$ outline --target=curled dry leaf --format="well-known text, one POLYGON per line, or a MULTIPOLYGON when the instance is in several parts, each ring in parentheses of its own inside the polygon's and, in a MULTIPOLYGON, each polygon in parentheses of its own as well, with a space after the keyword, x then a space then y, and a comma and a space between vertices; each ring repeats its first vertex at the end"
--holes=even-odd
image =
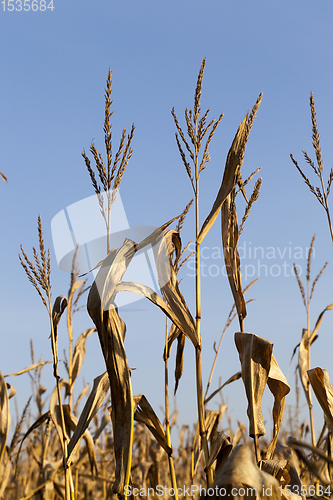
POLYGON ((290 474, 289 476, 290 466, 288 460, 273 460, 263 460, 259 462, 259 467, 264 471, 276 478, 279 482, 280 486, 284 487, 285 485, 289 484, 290 480, 290 474))
POLYGON ((181 245, 181 240, 179 234, 175 231, 168 230, 163 232, 163 236, 153 247, 154 256, 158 275, 158 279, 160 288, 165 301, 169 306, 180 322, 182 326, 181 330, 192 342, 195 347, 201 344, 197 335, 195 323, 183 296, 180 291, 176 273, 174 268, 180 255, 181 245), (175 250, 175 264, 171 263, 171 256, 175 250))
POLYGON ((222 207, 221 214, 221 219, 222 241, 225 264, 229 282, 235 303, 238 315, 240 319, 244 319, 247 315, 245 302, 242 290, 241 281, 240 259, 237 247, 239 238, 238 222, 235 204, 232 200, 232 195, 229 193, 222 207))
POLYGON ((52 318, 54 337, 54 345, 51 341, 52 348, 52 352, 54 360, 54 376, 57 380, 58 377, 56 364, 57 366, 58 359, 58 326, 62 315, 67 306, 68 302, 66 297, 62 296, 58 296, 55 301, 53 306, 52 313, 52 318))
POLYGON ((265 435, 265 430, 261 408, 261 402, 265 387, 268 379, 271 363, 273 344, 265 339, 252 334, 237 332, 235 334, 235 342, 239 355, 241 366, 241 373, 245 388, 248 401, 248 407, 247 412, 250 424, 250 437, 265 435))
POLYGON ((72 369, 72 385, 73 385, 81 369, 84 359, 86 351, 86 341, 89 336, 97 329, 91 328, 84 331, 79 337, 76 342, 73 354, 72 369))
POLYGON ((247 114, 240 124, 228 153, 221 186, 210 213, 206 219, 201 229, 197 240, 200 245, 214 223, 220 211, 222 206, 232 189, 234 188, 241 160, 241 153, 246 131, 246 126, 248 114, 247 114))
POLYGON ((176 394, 179 382, 180 379, 183 373, 183 361, 185 342, 185 336, 183 333, 179 333, 181 334, 177 337, 177 349, 176 356, 175 377, 175 384, 174 395, 176 394))
POLYGON ((307 373, 310 368, 309 353, 310 347, 312 343, 316 337, 312 332, 306 329, 303 329, 301 341, 299 345, 299 350, 298 367, 301 381, 308 404, 311 405, 311 400, 309 382, 308 375, 307 373))
MULTIPOLYGON (((255 496, 258 498, 273 500, 280 500, 279 485, 278 481, 271 475, 261 470, 257 467, 254 454, 247 445, 242 445, 236 447, 232 452, 224 467, 218 473, 214 482, 210 487, 218 492, 219 488, 225 488, 228 496, 234 497, 236 496, 231 494, 231 490, 234 486, 238 488, 241 484, 245 489, 252 488, 243 495, 248 497, 255 496)), ((205 498, 215 498, 216 499, 220 497, 216 494, 205 498)))
MULTIPOLYGON (((202 450, 200 446, 200 430, 199 423, 197 423, 195 434, 193 441, 192 450, 192 458, 191 477, 194 478, 202 450)), ((211 410, 206 410, 205 413, 206 414, 205 419, 205 427, 208 440, 209 439, 214 428, 216 428, 218 422, 220 417, 220 412, 211 410)))
POLYGON ((8 434, 10 422, 9 399, 8 397, 7 386, 3 376, 0 371, 0 462, 2 460, 6 445, 8 434))
POLYGON ((167 438, 164 430, 158 418, 153 409, 144 395, 140 395, 138 396, 134 396, 134 405, 135 409, 134 418, 137 422, 144 424, 149 429, 160 445, 165 450, 168 455, 172 455, 172 448, 169 447, 167 443, 167 438))
POLYGON ((272 412, 273 418, 273 437, 268 449, 266 457, 268 460, 272 458, 274 453, 284 412, 286 396, 290 391, 290 387, 273 354, 272 353, 270 368, 268 376, 268 381, 267 383, 270 390, 274 397, 274 403, 272 412))
MULTIPOLYGON (((50 400, 50 404, 49 411, 52 421, 56 428, 62 449, 63 454, 65 457, 64 442, 64 438, 66 438, 68 443, 69 439, 65 428, 65 437, 64 435, 64 431, 61 423, 60 414, 58 416, 56 408, 58 399, 57 387, 55 387, 52 393, 50 400)), ((68 382, 64 380, 59 381, 59 387, 60 391, 63 387, 68 387, 68 382)))
POLYGON ((216 459, 216 474, 223 467, 231 453, 233 447, 230 440, 229 436, 228 436, 222 432, 217 432, 211 448, 209 459, 204 470, 207 472, 208 468, 212 466, 216 459))
POLYGON ((232 443, 234 449, 237 446, 246 430, 246 426, 241 422, 237 421, 238 425, 237 429, 234 435, 233 434, 232 443))
POLYGON ((116 479, 113 488, 114 493, 123 494, 124 486, 129 483, 131 467, 131 461, 133 434, 133 420, 134 416, 130 375, 124 344, 126 326, 118 314, 114 301, 116 293, 116 286, 120 283, 133 256, 134 243, 126 238, 124 244, 117 250, 112 250, 104 261, 90 290, 87 303, 88 312, 96 326, 110 381, 112 408, 112 420, 115 439, 114 444, 116 463, 115 475, 116 479), (126 257, 127 253, 131 256, 126 257))
POLYGON ((241 378, 241 372, 237 372, 237 373, 228 379, 223 385, 213 392, 210 396, 205 399, 204 404, 205 405, 217 394, 227 385, 241 378))
POLYGON ((17 392, 16 388, 11 385, 12 384, 6 383, 7 389, 9 392, 8 399, 11 399, 14 395, 15 397, 16 392, 17 392))
POLYGON ((28 367, 17 372, 11 373, 4 376, 5 377, 13 376, 17 376, 28 372, 46 364, 52 363, 52 361, 43 361, 45 362, 41 362, 35 363, 29 366, 28 367))
MULTIPOLYGON (((97 462, 95 452, 94 441, 88 429, 86 429, 82 435, 85 441, 89 459, 91 469, 91 473, 94 478, 95 472, 98 476, 97 462)), ((78 420, 70 411, 69 405, 64 405, 63 410, 64 408, 64 413, 66 425, 70 430, 75 432, 75 430, 78 424, 78 420)), ((66 463, 69 463, 68 459, 66 463)), ((72 455, 73 457, 73 452, 72 455)))
POLYGON ((308 375, 313 390, 326 418, 326 422, 327 422, 330 428, 331 432, 333 432, 333 388, 330 382, 328 372, 318 367, 307 371, 308 375))

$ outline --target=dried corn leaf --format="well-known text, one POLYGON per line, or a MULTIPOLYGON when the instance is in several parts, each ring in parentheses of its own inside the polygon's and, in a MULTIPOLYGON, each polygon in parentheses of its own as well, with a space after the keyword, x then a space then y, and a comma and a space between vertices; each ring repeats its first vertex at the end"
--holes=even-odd
MULTIPOLYGON (((200 431, 199 423, 197 423, 194 439, 193 441, 191 457, 192 457, 191 464, 191 477, 194 478, 202 450, 201 446, 200 431)), ((212 432, 212 431, 217 424, 219 420, 220 416, 220 412, 211 410, 205 410, 205 428, 208 441, 210 437, 212 432)))
POLYGON ((68 302, 66 297, 62 296, 58 296, 55 301, 53 306, 52 313, 52 318, 54 337, 54 345, 51 343, 54 362, 54 368, 53 372, 55 378, 59 377, 57 371, 58 355, 58 325, 60 321, 62 315, 67 306, 68 302))
POLYGON ((241 378, 241 372, 237 372, 236 374, 231 377, 221 386, 216 390, 208 397, 205 399, 204 404, 205 405, 216 395, 227 385, 241 378))
POLYGON ((175 377, 175 384, 174 395, 176 394, 179 382, 180 379, 183 373, 183 360, 185 344, 185 336, 183 333, 179 333, 181 334, 177 337, 177 349, 176 356, 175 377))
MULTIPOLYGON (((248 491, 245 495, 266 499, 275 500, 280 500, 279 487, 278 481, 272 476, 261 470, 257 467, 254 454, 249 447, 245 445, 241 445, 236 447, 232 452, 224 467, 218 473, 214 482, 210 487, 218 492, 218 489, 224 487, 228 496, 238 497, 231 494, 231 489, 241 485, 245 488, 252 488, 256 491, 248 491)), ((209 498, 219 498, 217 495, 209 498)))
MULTIPOLYGON (((98 476, 97 462, 95 452, 94 441, 88 429, 86 429, 82 435, 83 439, 85 440, 89 459, 91 469, 91 473, 94 478, 95 471, 98 476)), ((64 405, 63 410, 64 408, 64 413, 66 425, 71 431, 75 431, 78 424, 78 419, 70 411, 69 405, 64 405)), ((68 461, 67 459, 67 463, 71 463, 68 461)), ((73 457, 73 452, 72 455, 73 457)))
POLYGON ((232 443, 234 449, 238 444, 240 441, 246 430, 246 426, 241 422, 237 421, 238 425, 237 429, 234 435, 233 434, 232 443))
POLYGON ((52 363, 52 361, 43 361, 45 362, 41 362, 35 363, 31 365, 24 369, 17 372, 11 373, 4 376, 5 378, 11 376, 17 376, 28 372, 46 364, 52 363))
POLYGON ((326 311, 331 310, 333 309, 333 304, 330 304, 322 311, 318 317, 317 321, 316 322, 315 327, 313 331, 313 336, 315 336, 316 335, 322 321, 324 315, 326 311))
POLYGON ((241 152, 246 130, 246 126, 248 114, 247 114, 240 124, 228 153, 221 186, 210 213, 206 219, 200 231, 197 241, 200 244, 213 225, 226 199, 233 188, 234 188, 241 160, 241 152))
POLYGON ((303 329, 302 337, 299 346, 299 350, 298 367, 301 381, 305 394, 308 404, 311 404, 311 400, 309 382, 308 375, 307 373, 310 368, 309 354, 309 350, 312 342, 313 337, 313 332, 309 331, 310 330, 303 329))
POLYGON ((16 392, 17 392, 16 388, 11 385, 12 384, 6 383, 7 389, 9 392, 8 397, 9 401, 14 395, 15 397, 16 392))
POLYGON ((72 385, 73 385, 81 369, 84 359, 86 351, 86 341, 89 336, 97 329, 91 328, 84 331, 79 337, 76 342, 73 354, 72 369, 72 385))
POLYGON ((194 325, 187 315, 183 314, 179 314, 179 316, 170 308, 166 302, 161 299, 157 293, 153 291, 150 287, 140 284, 132 282, 120 282, 116 288, 116 292, 127 291, 141 295, 147 298, 161 309, 166 315, 179 329, 182 332, 190 339, 194 346, 198 346, 197 336, 194 325))
POLYGON ((269 459, 267 460, 263 460, 258 463, 259 467, 264 471, 276 478, 279 482, 280 486, 284 487, 284 486, 289 484, 290 480, 290 474, 289 476, 290 466, 288 460, 273 460, 269 459))
POLYGON ((29 428, 22 438, 16 455, 15 476, 16 474, 18 465, 19 457, 23 444, 25 440, 29 435, 32 432, 47 420, 51 419, 51 415, 50 410, 39 417, 29 428))
POLYGON ((328 372, 318 367, 307 371, 308 375, 313 390, 326 418, 326 422, 327 422, 330 428, 331 432, 333 432, 333 388, 330 382, 328 372))
POLYGON ((133 434, 133 420, 134 416, 130 375, 123 341, 125 337, 126 326, 120 317, 114 301, 117 292, 116 287, 121 281, 134 254, 134 243, 127 238, 119 249, 110 251, 103 263, 90 290, 87 303, 87 309, 97 329, 110 381, 112 408, 112 418, 114 434, 114 447, 116 460, 115 481, 113 485, 113 492, 123 494, 124 487, 129 481, 130 477, 133 434))
POLYGON ((229 436, 228 436, 222 432, 217 432, 211 448, 209 459, 204 470, 207 472, 208 468, 212 466, 216 459, 216 471, 223 467, 231 453, 233 447, 230 440, 229 436))
POLYGON ((69 464, 78 447, 81 439, 88 428, 90 423, 103 403, 108 393, 110 387, 110 383, 108 373, 106 372, 94 379, 93 387, 77 423, 72 437, 68 445, 68 462, 69 464))
POLYGON ((265 430, 261 408, 261 402, 265 387, 267 382, 270 369, 273 344, 265 339, 252 334, 237 332, 235 334, 235 342, 239 355, 241 366, 241 373, 245 388, 248 401, 248 407, 247 412, 250 424, 249 429, 250 437, 261 436, 265 434, 265 430))
POLYGON ((4 500, 4 494, 9 482, 11 479, 11 461, 8 454, 7 450, 5 448, 5 452, 3 456, 2 461, 0 465, 0 498, 4 500))
POLYGON ((221 214, 221 219, 222 241, 225 264, 229 282, 233 296, 239 318, 244 319, 247 313, 241 283, 240 259, 237 247, 239 238, 238 223, 236 209, 232 195, 229 193, 222 207, 221 214))
POLYGON ((176 273, 174 268, 180 255, 181 244, 180 235, 176 231, 166 230, 163 236, 153 247, 154 256, 158 275, 159 285, 164 299, 183 326, 182 331, 192 342, 195 347, 201 343, 197 335, 195 323, 183 296, 180 291, 176 273), (175 251, 175 261, 173 264, 170 257, 175 251))
POLYGON ((173 323, 171 326, 167 340, 165 348, 163 353, 163 357, 164 361, 169 358, 171 350, 171 347, 173 343, 178 337, 181 332, 181 330, 173 323))
POLYGON ((274 397, 274 402, 272 414, 273 416, 273 437, 267 452, 267 459, 270 460, 273 456, 279 433, 280 427, 282 421, 285 405, 286 396, 290 391, 290 387, 273 354, 272 353, 270 367, 267 384, 274 397))
MULTIPOLYGON (((57 387, 55 387, 52 393, 50 400, 50 405, 49 410, 52 421, 56 428, 62 449, 63 454, 65 457, 64 440, 65 438, 68 443, 69 439, 65 428, 65 436, 64 434, 60 416, 60 412, 58 412, 56 408, 57 406, 58 396, 57 387)), ((62 379, 59 383, 60 391, 64 387, 68 387, 68 382, 62 379)))
POLYGON ((10 423, 10 418, 9 401, 6 383, 3 376, 0 371, 0 463, 2 459, 6 445, 10 423))
POLYGON ((164 429, 155 413, 153 409, 144 395, 134 396, 134 408, 135 406, 134 420, 143 424, 149 429, 158 442, 164 449, 168 455, 172 455, 172 448, 169 447, 167 443, 167 438, 164 429))
POLYGON ((77 414, 77 409, 80 402, 89 390, 90 386, 91 385, 87 384, 86 385, 79 395, 77 399, 76 400, 74 407, 74 414, 77 414))

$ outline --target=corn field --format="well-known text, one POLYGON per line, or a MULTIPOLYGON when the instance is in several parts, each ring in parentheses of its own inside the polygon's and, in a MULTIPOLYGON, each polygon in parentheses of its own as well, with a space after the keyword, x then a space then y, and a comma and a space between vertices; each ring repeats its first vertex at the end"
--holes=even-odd
MULTIPOLYGON (((29 252, 21 245, 19 259, 24 272, 47 310, 52 361, 36 360, 31 341, 31 365, 15 373, 0 375, 0 498, 6 500, 27 500, 31 498, 47 500, 104 500, 110 498, 217 498, 222 496, 268 498, 329 498, 333 481, 332 476, 333 388, 325 368, 311 367, 311 345, 316 340, 325 313, 333 308, 333 304, 323 304, 322 311, 314 324, 310 323, 310 303, 327 262, 313 279, 311 269, 315 236, 308 250, 306 276, 302 279, 296 265, 294 272, 308 320, 293 356, 298 358, 297 375, 306 400, 309 414, 309 430, 302 425, 292 434, 283 418, 291 388, 273 353, 273 341, 247 332, 245 326, 249 303, 246 294, 256 280, 243 288, 238 244, 247 222, 259 208, 262 178, 258 176, 260 169, 243 174, 246 145, 263 97, 261 92, 252 108, 241 121, 225 159, 219 159, 222 181, 207 215, 200 210, 200 179, 210 160, 209 148, 224 114, 210 120, 209 111, 201 111, 201 97, 206 59, 201 64, 195 88, 193 109, 185 110, 183 126, 177 110, 172 109, 180 166, 185 169, 194 198, 185 201, 182 214, 170 213, 170 218, 139 242, 126 238, 119 247, 112 247, 111 213, 133 152, 134 124, 129 132, 123 129, 118 149, 112 149, 112 71, 108 73, 105 90, 104 153, 99 152, 94 143, 81 154, 105 224, 106 256, 99 264, 92 285, 87 285, 89 276, 81 275, 78 262, 78 246, 73 257, 69 290, 67 295, 52 296, 50 249, 45 248, 42 221, 40 215, 37 224, 38 245, 29 252), (117 294, 124 291, 139 295, 150 301, 165 319, 163 362, 164 366, 164 394, 159 394, 165 417, 162 422, 144 394, 133 395, 131 380, 135 375, 128 363, 126 353, 126 325, 117 306, 117 294), (201 352, 205 340, 202 330, 201 245, 215 222, 221 226, 221 244, 233 305, 218 343, 208 381, 203 381, 201 352), (170 413, 170 398, 182 380, 185 342, 190 345, 195 359, 195 391, 192 396, 197 404, 196 426, 182 425, 176 442, 172 442, 171 432, 177 422, 177 412, 170 413), (227 410, 227 404, 219 403, 219 410, 208 410, 209 403, 220 395, 224 387, 242 379, 248 412, 232 433, 232 425, 222 428, 221 421, 227 410), (123 278, 134 257, 147 247, 152 248, 160 289, 158 294, 145 283, 127 282, 123 278), (232 331, 239 361, 232 376, 215 391, 210 386, 227 328, 232 331), (87 338, 97 333, 105 363, 96 374, 92 387, 87 386, 78 394, 74 389, 85 359, 87 338), (195 310, 191 310, 182 292, 178 273, 190 257, 195 261, 195 310), (14 418, 10 399, 15 397, 14 377, 29 374, 32 384, 32 392, 22 412, 14 418), (66 378, 59 375, 58 329, 60 322, 67 324, 68 350, 65 354, 66 378), (85 307, 95 327, 88 328, 74 339, 73 316, 79 307, 85 307), (272 415, 273 431, 271 437, 266 431, 261 406, 266 385, 273 397, 272 415), (190 242, 183 244, 181 234, 189 210, 194 212, 193 253, 188 252, 190 242), (54 378, 51 397, 47 401, 41 379, 43 370, 52 370, 54 378), (314 398, 318 401, 324 414, 321 433, 316 437, 313 410, 314 398), (175 374, 170 374, 169 359, 175 359, 175 374), (245 206, 240 214, 239 198, 245 206), (12 418, 13 433, 8 433, 12 418)), ((333 168, 325 175, 318 132, 314 97, 311 92, 310 103, 314 157, 303 151, 305 167, 292 154, 290 164, 296 168, 306 185, 322 207, 333 243, 333 233, 328 200, 333 179, 333 168)), ((7 172, 1 173, 2 189, 7 189, 7 172)))

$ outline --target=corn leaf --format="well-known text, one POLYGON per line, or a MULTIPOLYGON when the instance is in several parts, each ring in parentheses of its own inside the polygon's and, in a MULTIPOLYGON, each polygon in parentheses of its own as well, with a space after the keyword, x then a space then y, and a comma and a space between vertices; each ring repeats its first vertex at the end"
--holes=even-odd
POLYGON ((0 462, 2 460, 6 445, 10 423, 10 418, 9 401, 6 383, 3 376, 0 371, 0 462))
POLYGON ((210 213, 206 219, 201 229, 197 240, 200 245, 213 225, 220 211, 222 206, 235 184, 238 170, 241 162, 241 150, 245 135, 248 113, 240 124, 228 153, 221 186, 210 213))
POLYGON ((239 238, 237 215, 235 205, 232 201, 232 197, 229 193, 222 207, 221 214, 221 219, 222 241, 225 264, 229 282, 233 296, 239 318, 244 319, 247 313, 241 283, 240 259, 237 247, 239 238))
POLYGON ((333 431, 333 388, 330 382, 328 372, 318 367, 307 371, 308 375, 313 390, 326 418, 326 423, 327 421, 332 433, 333 431))
POLYGON ((138 396, 134 396, 134 405, 135 409, 134 418, 137 422, 144 424, 151 432, 158 442, 164 449, 168 455, 172 455, 172 448, 169 447, 167 443, 167 438, 164 430, 160 422, 153 409, 144 395, 140 395, 138 396))
POLYGON ((274 403, 272 412, 273 418, 273 437, 268 449, 266 458, 269 460, 272 459, 277 441, 285 407, 285 402, 287 394, 290 392, 290 387, 273 354, 272 353, 270 368, 268 376, 268 381, 267 383, 270 390, 274 397, 274 403))
POLYGON ((273 344, 265 339, 252 334, 237 332, 235 334, 235 343, 238 351, 241 365, 241 373, 248 401, 248 407, 247 412, 250 424, 250 437, 265 435, 265 430, 261 408, 261 402, 264 390, 267 382, 270 369, 273 344))
MULTIPOLYGON (((212 489, 226 488, 227 496, 232 496, 231 491, 232 487, 239 487, 239 485, 255 489, 259 498, 270 500, 280 500, 279 487, 278 481, 271 475, 259 469, 256 464, 254 454, 246 444, 235 448, 224 466, 218 473, 214 482, 211 486, 212 489)), ((212 498, 218 498, 218 496, 213 495, 212 498)))

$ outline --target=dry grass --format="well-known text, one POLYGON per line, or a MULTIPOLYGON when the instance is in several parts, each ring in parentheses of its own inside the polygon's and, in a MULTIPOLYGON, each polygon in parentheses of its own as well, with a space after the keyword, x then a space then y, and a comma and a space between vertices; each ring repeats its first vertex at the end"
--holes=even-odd
MULTIPOLYGON (((31 366, 5 376, 0 373, 0 499, 27 500, 31 498, 47 500, 77 500, 122 498, 126 495, 155 498, 199 497, 199 488, 213 488, 207 496, 219 497, 216 488, 225 488, 226 495, 246 497, 255 495, 233 492, 232 487, 256 488, 257 497, 289 498, 291 490, 299 499, 306 497, 328 497, 326 488, 332 485, 332 463, 333 390, 326 371, 310 367, 310 346, 317 336, 324 313, 333 309, 333 303, 326 307, 310 331, 310 302, 325 265, 311 284, 311 261, 315 239, 310 243, 305 286, 295 266, 295 274, 306 311, 307 326, 304 330, 299 347, 298 369, 310 412, 312 444, 302 441, 304 424, 300 424, 293 437, 281 426, 290 387, 273 354, 273 345, 269 340, 246 332, 247 305, 254 299, 245 300, 244 295, 253 283, 242 289, 238 243, 246 221, 260 192, 261 178, 255 181, 251 196, 247 196, 246 189, 259 168, 243 179, 241 171, 249 135, 262 98, 261 93, 249 114, 241 121, 227 156, 221 184, 210 212, 201 225, 199 205, 199 181, 210 160, 209 147, 222 117, 208 121, 209 109, 202 115, 200 105, 205 64, 205 59, 200 68, 195 91, 193 110, 185 110, 185 133, 173 108, 172 113, 176 128, 176 144, 195 195, 180 215, 163 224, 142 242, 125 241, 118 249, 112 249, 110 242, 110 214, 119 186, 132 154, 133 125, 128 137, 124 128, 115 156, 112 151, 111 70, 108 75, 105 93, 104 133, 106 153, 105 162, 93 143, 89 147, 95 163, 96 174, 86 153, 82 153, 106 225, 107 255, 89 291, 87 309, 95 325, 106 364, 97 368, 93 388, 87 386, 76 396, 74 389, 84 362, 87 338, 96 330, 91 327, 76 337, 73 328, 73 316, 87 288, 85 282, 79 279, 79 270, 74 256, 68 294, 53 300, 51 292, 51 269, 50 252, 45 249, 41 217, 38 218, 38 252, 34 247, 32 261, 21 247, 20 263, 47 310, 50 320, 52 361, 55 384, 49 402, 41 380, 43 371, 51 361, 36 360, 31 342, 31 366), (124 290, 140 294, 158 306, 166 317, 164 360, 165 365, 164 422, 160 421, 145 395, 133 396, 125 345, 126 326, 116 306, 117 293, 124 290), (201 367, 201 350, 205 340, 201 334, 200 246, 220 213, 222 222, 222 244, 230 288, 234 303, 221 335, 204 394, 201 367), (175 392, 181 382, 185 341, 192 345, 196 361, 196 395, 199 419, 194 429, 184 425, 180 431, 178 444, 171 442, 171 429, 177 422, 177 410, 170 416, 168 363, 176 340, 175 392), (196 272, 196 309, 193 317, 180 288, 179 271, 189 257, 184 254, 189 244, 182 249, 180 233, 192 204, 195 212, 194 232, 196 272), (239 421, 233 434, 230 415, 227 428, 221 428, 222 416, 228 416, 227 405, 221 403, 218 411, 208 410, 207 405, 224 387, 241 378, 244 384, 248 407, 244 421, 248 420, 249 438, 246 425, 239 421), (209 394, 210 386, 225 332, 238 316, 240 331, 235 331, 235 344, 240 360, 234 375, 209 394), (143 284, 123 282, 123 277, 135 253, 152 244, 161 292, 161 296, 143 284), (10 441, 8 435, 11 414, 9 401, 16 391, 4 379, 22 375, 31 377, 32 391, 20 416, 16 411, 14 432, 10 441), (64 353, 66 376, 60 377, 58 364, 58 325, 65 316, 67 324, 69 350, 64 353), (265 426, 261 410, 261 401, 266 385, 274 397, 272 410, 273 432, 271 439, 265 438, 265 426), (310 384, 324 412, 326 420, 317 442, 314 433, 310 384), (236 198, 240 192, 247 204, 239 227, 236 198), (80 401, 85 403, 82 412, 78 411, 80 401), (178 220, 175 231, 168 226, 178 220), (107 207, 105 207, 102 193, 106 193, 107 207)), ((317 166, 304 151, 305 158, 320 180, 321 188, 315 188, 292 159, 310 189, 324 208, 330 223, 327 200, 333 179, 332 169, 325 191, 323 180, 323 166, 313 98, 311 93, 312 136, 317 166)))

